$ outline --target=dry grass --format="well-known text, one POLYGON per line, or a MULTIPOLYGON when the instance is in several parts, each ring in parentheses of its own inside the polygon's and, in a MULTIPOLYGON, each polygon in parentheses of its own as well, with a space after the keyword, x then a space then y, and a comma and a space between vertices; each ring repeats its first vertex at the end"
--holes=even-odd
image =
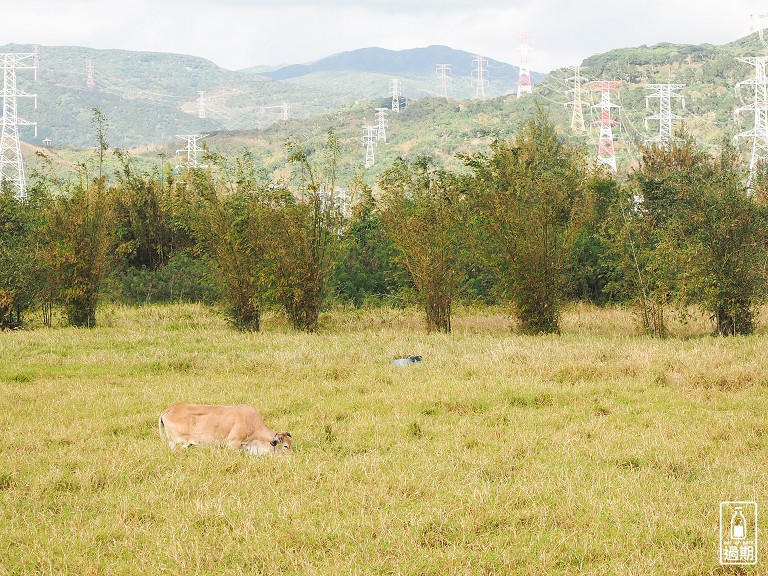
POLYGON ((562 336, 520 336, 509 331, 510 320, 502 311, 459 310, 452 335, 423 333, 418 310, 338 312, 326 316, 321 334, 294 334, 278 319, 269 319, 265 333, 240 335, 203 307, 187 306, 108 309, 95 330, 58 329, 0 333, 0 574, 64 574, 721 574, 717 546, 718 501, 730 499, 764 501, 768 477, 768 365, 764 360, 765 336, 725 339, 707 336, 707 322, 688 323, 686 337, 661 341, 638 335, 627 312, 579 307, 567 312, 562 336), (273 427, 292 431, 297 453, 289 459, 254 459, 226 450, 169 451, 157 438, 156 417, 169 402, 181 401, 252 403, 273 427), (391 358, 420 353, 425 361, 405 369, 391 366, 391 358))

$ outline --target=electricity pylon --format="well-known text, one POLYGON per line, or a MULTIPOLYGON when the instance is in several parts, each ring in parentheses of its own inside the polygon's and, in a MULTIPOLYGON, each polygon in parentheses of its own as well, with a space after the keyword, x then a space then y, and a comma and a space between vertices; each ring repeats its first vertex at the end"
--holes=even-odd
POLYGON ((203 149, 197 145, 198 141, 209 135, 196 134, 194 135, 177 135, 177 137, 187 142, 186 148, 177 150, 175 154, 186 153, 187 158, 186 165, 187 168, 198 168, 197 153, 203 151, 203 149))
POLYGON ((0 55, 3 70, 2 115, 2 127, 0 135, 0 188, 6 180, 16 187, 16 198, 22 201, 26 201, 26 180, 20 143, 18 127, 22 125, 30 125, 35 127, 35 137, 37 137, 37 124, 18 117, 17 112, 17 98, 24 97, 31 97, 35 99, 35 110, 37 106, 37 96, 25 93, 17 89, 16 80, 16 70, 23 69, 33 69, 35 81, 37 69, 34 64, 34 53, 5 53, 0 55), (32 59, 31 63, 26 61, 32 59))
MULTIPOLYGON (((765 44, 764 29, 765 31, 762 20, 768 17, 768 13, 758 14, 758 35, 762 43, 765 44)), ((754 31, 754 14, 750 14, 750 33, 754 31)))
POLYGON ((583 113, 583 109, 584 103, 582 99, 582 95, 585 91, 582 87, 582 83, 588 80, 580 75, 580 66, 576 66, 574 76, 565 80, 574 82, 574 88, 566 90, 566 93, 573 93, 573 101, 566 103, 566 107, 572 106, 571 129, 575 132, 585 132, 585 127, 583 113))
POLYGON ((656 143, 666 148, 673 142, 679 140, 673 133, 673 121, 682 120, 682 116, 673 113, 671 103, 673 98, 681 98, 682 108, 685 109, 685 100, 683 96, 677 92, 686 86, 684 84, 647 84, 645 88, 656 91, 646 97, 646 107, 649 107, 649 98, 659 98, 659 113, 646 117, 645 122, 646 131, 648 128, 648 120, 659 120, 659 135, 646 139, 644 143, 656 143))
POLYGON ((437 64, 437 81, 439 93, 440 97, 448 99, 449 95, 450 73, 450 64, 437 64))
POLYGON ((613 134, 612 130, 613 126, 619 125, 619 122, 613 119, 611 113, 612 109, 619 109, 619 105, 611 103, 610 98, 611 92, 617 90, 620 85, 620 81, 593 81, 591 90, 602 93, 600 103, 592 106, 592 109, 600 109, 600 118, 592 123, 600 127, 597 164, 598 167, 602 165, 608 166, 613 172, 617 171, 613 134))
POLYGON ((489 83, 485 78, 485 74, 487 61, 482 56, 476 55, 473 59, 473 77, 472 82, 475 86, 475 99, 485 99, 485 86, 489 83))
POLYGON ((754 90, 753 103, 737 108, 734 112, 734 116, 738 116, 742 112, 751 110, 754 114, 754 128, 738 134, 734 137, 734 141, 745 139, 752 139, 752 152, 751 156, 748 182, 751 183, 758 165, 768 161, 768 91, 766 77, 766 64, 768 60, 768 56, 758 57, 741 57, 736 60, 755 66, 755 77, 738 83, 736 89, 737 97, 741 96, 740 90, 742 86, 752 86, 754 90))
POLYGON ((520 59, 520 63, 518 69, 517 98, 520 98, 522 94, 532 94, 532 87, 528 56, 528 47, 529 33, 521 33, 520 59))
POLYGON ((94 88, 94 74, 93 61, 89 59, 86 64, 86 86, 89 90, 94 88))
POLYGON ((366 132, 365 139, 366 145, 365 168, 372 167, 375 163, 375 159, 374 150, 376 143, 374 132, 376 130, 376 126, 370 125, 364 125, 363 128, 366 132))
POLYGON ((205 101, 205 91, 198 91, 198 98, 197 102, 198 106, 198 118, 204 119, 206 118, 205 101))
POLYGON ((268 106, 261 106, 254 108, 257 110, 265 110, 276 109, 278 110, 279 120, 286 121, 290 119, 290 103, 281 103, 283 104, 268 106))
POLYGON ((387 118, 387 108, 376 108, 377 130, 377 142, 382 140, 385 144, 387 139, 386 134, 386 128, 388 123, 387 118))
POLYGON ((401 83, 399 79, 392 79, 390 85, 392 97, 392 105, 391 107, 393 111, 398 112, 400 111, 401 83))

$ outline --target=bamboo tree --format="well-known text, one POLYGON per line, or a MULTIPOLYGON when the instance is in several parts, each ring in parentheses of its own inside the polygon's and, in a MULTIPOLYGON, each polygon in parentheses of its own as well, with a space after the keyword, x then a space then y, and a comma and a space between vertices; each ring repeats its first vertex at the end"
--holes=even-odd
POLYGON ((353 207, 351 216, 345 228, 332 280, 338 297, 351 303, 356 307, 361 307, 367 302, 382 302, 388 298, 397 298, 399 290, 406 282, 407 272, 397 263, 397 251, 391 240, 384 231, 381 216, 371 188, 360 177, 353 182, 353 195, 358 200, 353 207))
POLYGON ((108 258, 111 246, 110 227, 111 218, 106 193, 97 181, 89 186, 71 185, 66 189, 51 203, 43 233, 50 255, 50 265, 57 280, 59 292, 58 298, 64 306, 69 324, 80 327, 94 327, 96 322, 96 311, 101 284, 108 270, 108 258))
POLYGON ((266 211, 266 188, 255 179, 252 159, 248 153, 237 159, 235 169, 220 155, 206 153, 207 169, 191 169, 186 178, 176 182, 178 189, 177 205, 179 212, 199 246, 216 265, 216 278, 222 292, 225 307, 233 325, 241 330, 259 331, 261 327, 261 314, 267 286, 265 247, 266 239, 263 229, 266 211))
POLYGON ((462 278, 463 270, 461 265, 463 254, 462 234, 466 231, 463 202, 459 180, 451 174, 435 167, 433 161, 427 157, 421 157, 411 163, 399 158, 382 176, 379 183, 383 192, 381 217, 384 228, 394 245, 399 251, 416 288, 421 303, 425 311, 427 328, 431 331, 451 332, 452 305, 462 278))
POLYGON ((636 248, 633 265, 638 279, 636 293, 641 299, 645 328, 656 335, 666 335, 662 311, 670 305, 683 313, 694 304, 710 313, 717 333, 723 335, 746 334, 753 332, 756 306, 765 298, 766 237, 768 233, 768 212, 760 194, 750 195, 745 185, 746 172, 735 151, 728 142, 724 142, 719 153, 712 157, 698 148, 692 137, 682 132, 678 141, 664 148, 656 145, 643 148, 641 165, 631 178, 629 192, 635 198, 636 208, 626 212, 624 237, 632 238, 636 248))
POLYGON ((79 166, 77 183, 64 183, 55 198, 50 202, 42 232, 49 254, 49 267, 55 280, 58 291, 58 300, 63 304, 69 324, 80 327, 94 327, 96 322, 96 310, 102 282, 108 271, 110 249, 112 245, 111 227, 112 216, 105 176, 103 172, 104 155, 107 148, 105 137, 105 119, 98 109, 94 108, 94 119, 99 143, 98 150, 98 176, 90 179, 85 163, 79 166))
POLYGON ((31 187, 28 200, 20 202, 6 179, 0 191, 0 328, 5 329, 22 327, 24 323, 24 316, 35 304, 44 292, 42 263, 40 259, 39 232, 41 225, 40 193, 38 186, 31 187))
POLYGON ((526 332, 558 332, 561 309, 564 301, 564 269, 575 239, 582 227, 588 176, 581 150, 566 143, 557 134, 554 127, 539 110, 536 118, 529 121, 511 141, 494 141, 489 155, 479 154, 464 159, 474 173, 471 186, 476 215, 474 220, 476 236, 479 240, 478 251, 496 272, 506 296, 511 299, 522 330, 526 332))
POLYGON ((284 308, 295 329, 311 332, 317 330, 320 311, 326 294, 342 227, 343 218, 340 201, 337 195, 336 178, 340 148, 336 134, 329 131, 323 156, 317 162, 296 142, 288 142, 289 163, 296 167, 297 184, 291 192, 279 186, 275 188, 269 217, 271 233, 267 250, 271 265, 271 281, 274 297, 284 308))

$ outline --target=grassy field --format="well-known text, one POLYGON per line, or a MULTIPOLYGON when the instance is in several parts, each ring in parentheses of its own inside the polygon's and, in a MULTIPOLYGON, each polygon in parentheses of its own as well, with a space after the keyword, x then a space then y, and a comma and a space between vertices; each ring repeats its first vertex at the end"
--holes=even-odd
MULTIPOLYGON (((562 336, 513 335, 504 316, 470 310, 459 311, 452 335, 424 333, 416 311, 335 312, 325 316, 320 334, 296 334, 274 318, 260 334, 235 333, 217 314, 196 305, 102 309, 96 330, 60 328, 0 333, 0 575, 21 574, 435 574, 610 574, 641 575, 766 573, 762 559, 755 568, 721 568, 718 563, 719 501, 756 500, 765 518, 768 484, 768 335, 722 339, 708 336, 701 321, 675 327, 679 337, 663 341, 637 335, 628 312, 575 308, 567 313, 562 336), (178 401, 252 404, 273 428, 292 432, 296 454, 287 458, 254 458, 229 450, 196 449, 171 451, 158 439, 157 417, 167 404, 178 401), (393 357, 420 353, 425 361, 407 368, 392 366, 393 357)), ((760 554, 768 553, 768 539, 760 534, 760 554)))

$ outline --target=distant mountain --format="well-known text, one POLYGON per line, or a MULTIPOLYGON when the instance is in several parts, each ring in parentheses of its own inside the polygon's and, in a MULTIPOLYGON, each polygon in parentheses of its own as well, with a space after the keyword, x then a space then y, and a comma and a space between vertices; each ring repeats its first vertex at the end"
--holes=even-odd
MULTIPOLYGON (((450 95, 455 98, 472 97, 472 54, 442 46, 399 51, 370 48, 333 55, 311 64, 274 67, 258 66, 238 71, 226 70, 203 58, 176 54, 67 47, 38 46, 39 69, 36 83, 29 71, 19 71, 17 79, 20 90, 39 96, 37 110, 20 101, 19 116, 38 124, 38 136, 34 137, 31 129, 22 129, 22 138, 38 145, 48 137, 55 146, 93 147, 92 108, 100 108, 109 124, 109 144, 116 147, 128 147, 158 143, 181 143, 175 135, 265 127, 286 117, 304 119, 332 111, 361 99, 386 99, 390 97, 390 78, 403 78, 403 97, 414 99, 436 95, 436 64, 449 64, 453 81, 450 95), (92 70, 92 87, 88 86, 88 63, 92 70)), ((486 62, 487 97, 514 92, 517 74, 515 66, 490 59, 486 62)), ((34 45, 0 45, 1 52, 33 52, 34 45)))
MULTIPOLYGON (((451 75, 470 77, 473 73, 473 61, 476 55, 440 45, 433 45, 425 48, 418 48, 396 51, 375 47, 361 49, 339 53, 308 64, 298 64, 286 66, 262 74, 276 80, 288 80, 311 74, 330 72, 361 72, 406 77, 435 77, 437 64, 449 64, 451 75)), ((485 58, 486 78, 504 81, 511 85, 517 81, 517 67, 509 64, 485 58)), ((536 73, 536 80, 540 79, 543 75, 536 73)))
MULTIPOLYGON (((184 145, 177 134, 217 134, 221 143, 229 131, 241 131, 231 139, 245 146, 257 131, 269 126, 277 138, 303 132, 320 123, 343 124, 352 109, 360 112, 365 123, 371 123, 369 110, 391 104, 390 81, 398 77, 412 110, 401 119, 413 121, 419 129, 408 132, 421 142, 420 150, 440 149, 441 141, 429 142, 431 136, 450 125, 451 132, 442 136, 455 150, 454 132, 484 139, 528 116, 532 99, 507 97, 516 93, 517 67, 487 58, 485 101, 475 100, 472 53, 438 45, 399 51, 369 48, 336 54, 309 64, 229 71, 205 59, 185 55, 82 48, 39 46, 38 82, 33 82, 31 71, 18 71, 18 89, 38 96, 38 109, 34 110, 30 99, 19 99, 18 116, 38 123, 37 139, 29 127, 21 127, 22 139, 39 146, 47 136, 55 147, 95 147, 92 109, 98 106, 108 121, 107 140, 111 147, 164 146, 169 154, 184 145), (436 65, 449 64, 452 78, 447 108, 420 100, 437 96, 436 65), (93 66, 93 88, 87 86, 87 62, 93 66), (425 111, 440 109, 440 119, 425 111)), ((738 99, 733 86, 756 75, 754 66, 737 61, 737 57, 762 55, 765 49, 755 34, 723 46, 662 44, 618 49, 585 59, 579 73, 590 80, 622 80, 621 90, 612 96, 622 131, 617 126, 617 143, 647 139, 657 125, 651 119, 646 130, 644 120, 657 112, 658 99, 649 98, 650 109, 646 109, 647 83, 683 83, 686 109, 674 108, 695 136, 716 147, 724 136, 749 129, 748 124, 734 125, 733 110, 752 100, 746 83, 738 99)), ((551 113, 566 133, 570 133, 570 112, 563 105, 573 98, 572 69, 561 69, 544 76, 534 73, 534 99, 551 113)), ((1 52, 32 52, 32 45, 6 45, 1 52)), ((349 128, 350 141, 361 138, 357 119, 349 128)), ((589 146, 591 136, 585 132, 572 135, 589 146)), ((589 126, 589 97, 583 98, 585 121, 589 126)), ((412 150, 403 142, 403 151, 412 150)))
MULTIPOLYGON (((591 106, 601 101, 601 94, 590 81, 620 80, 611 97, 613 119, 620 123, 613 128, 618 164, 620 172, 629 171, 639 158, 638 145, 658 134, 660 102, 656 85, 671 83, 685 85, 676 92, 685 98, 671 98, 672 113, 683 117, 674 127, 684 124, 702 148, 715 149, 734 134, 752 129, 755 114, 744 113, 739 123, 734 123, 734 110, 754 102, 755 67, 739 58, 762 55, 766 50, 755 34, 725 45, 686 45, 666 43, 618 49, 588 58, 581 63, 584 130, 571 128, 571 108, 564 105, 574 100, 574 68, 554 70, 535 86, 532 96, 517 98, 513 95, 514 83, 495 88, 494 97, 475 99, 473 95, 449 98, 416 98, 403 110, 388 115, 387 140, 376 147, 376 164, 363 173, 371 184, 397 157, 412 158, 418 155, 428 155, 453 168, 461 166, 457 153, 488 152, 488 146, 494 139, 512 137, 521 124, 534 116, 538 106, 555 123, 563 137, 583 145, 586 153, 597 157, 598 132, 595 123, 601 112, 591 106), (739 97, 734 89, 741 82, 742 89, 739 97)), ((310 149, 320 148, 328 130, 333 129, 340 141, 343 153, 340 162, 345 179, 361 173, 365 152, 361 126, 374 123, 374 107, 389 105, 386 96, 375 98, 362 98, 330 114, 323 114, 310 120, 275 124, 265 129, 212 135, 209 141, 210 148, 234 155, 245 147, 255 150, 267 173, 279 168, 285 161, 284 141, 288 138, 296 138, 310 149)), ((299 86, 334 86, 340 90, 351 90, 354 84, 368 84, 369 91, 386 89, 386 80, 393 76, 371 71, 316 71, 281 81, 299 86)), ((434 85, 434 71, 425 58, 421 69, 413 67, 404 81, 411 94, 418 93, 418 86, 434 85)), ((747 138, 741 149, 747 160, 752 144, 747 138)), ((457 72, 454 76, 454 90, 461 79, 457 72)))

